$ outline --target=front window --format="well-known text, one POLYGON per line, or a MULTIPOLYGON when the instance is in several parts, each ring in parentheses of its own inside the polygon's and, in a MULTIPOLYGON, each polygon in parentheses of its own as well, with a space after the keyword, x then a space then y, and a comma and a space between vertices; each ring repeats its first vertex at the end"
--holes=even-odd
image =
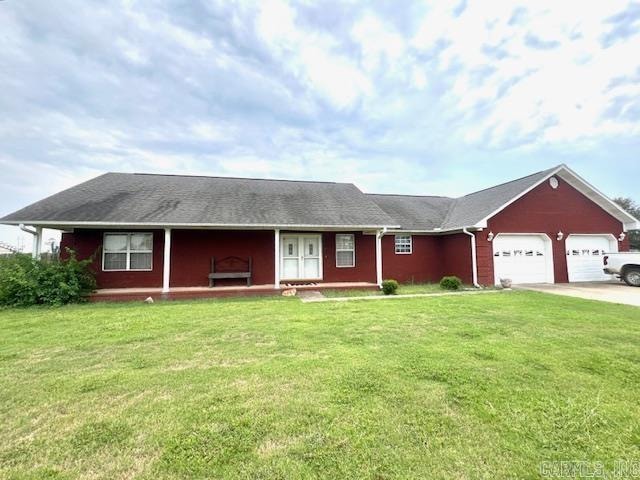
POLYGON ((412 254, 412 235, 395 235, 395 254, 412 254))
POLYGON ((336 267, 355 267, 355 243, 353 234, 336 234, 336 267))
POLYGON ((152 269, 153 234, 149 233, 107 233, 104 235, 103 252, 103 270, 108 271, 120 271, 124 270, 141 271, 147 271, 152 269))

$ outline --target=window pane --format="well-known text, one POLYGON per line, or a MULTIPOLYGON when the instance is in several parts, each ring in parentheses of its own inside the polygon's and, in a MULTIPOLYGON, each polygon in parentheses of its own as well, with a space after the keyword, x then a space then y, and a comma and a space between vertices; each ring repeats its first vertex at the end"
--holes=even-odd
POLYGON ((349 235, 342 234, 340 235, 336 235, 336 248, 339 250, 352 250, 354 247, 354 235, 349 235))
POLYGON ((104 260, 104 270, 122 270, 126 269, 126 253, 105 253, 104 260))
POLYGON ((152 250, 152 234, 131 234, 131 250, 152 250))
POLYGON ((106 234, 104 240, 104 247, 105 251, 113 252, 126 251, 127 247, 127 240, 128 236, 120 234, 106 234))
POLYGON ((131 253, 130 262, 130 270, 147 270, 151 269, 152 255, 151 253, 131 253))
POLYGON ((411 253, 411 235, 395 235, 395 253, 411 253))
POLYGON ((349 267, 354 265, 354 251, 338 251, 337 253, 336 262, 337 266, 342 267, 349 267))

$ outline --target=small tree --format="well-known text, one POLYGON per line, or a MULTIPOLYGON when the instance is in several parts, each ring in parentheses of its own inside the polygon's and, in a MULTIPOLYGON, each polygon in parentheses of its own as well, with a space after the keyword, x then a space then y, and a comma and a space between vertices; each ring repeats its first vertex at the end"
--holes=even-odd
MULTIPOLYGON (((634 201, 630 198, 626 197, 618 197, 613 199, 615 203, 616 203, 626 211, 635 217, 636 219, 640 219, 640 206, 634 201)), ((629 237, 629 241, 631 249, 636 250, 640 250, 640 230, 632 230, 628 232, 629 237)))

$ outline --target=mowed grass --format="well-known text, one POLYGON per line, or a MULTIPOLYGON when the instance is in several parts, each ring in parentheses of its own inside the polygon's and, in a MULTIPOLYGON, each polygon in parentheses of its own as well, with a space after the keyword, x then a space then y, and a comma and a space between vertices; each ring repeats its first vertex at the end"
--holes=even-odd
MULTIPOLYGON (((443 293, 448 291, 443 289, 438 284, 428 283, 422 283, 408 284, 400 284, 396 293, 397 295, 416 294, 424 294, 443 293)), ((334 290, 322 290, 323 295, 327 297, 342 297, 365 296, 376 296, 383 295, 383 293, 380 289, 377 288, 373 289, 356 289, 334 290)))
POLYGON ((640 448, 640 309, 529 292, 504 292, 479 295, 305 304, 294 298, 255 299, 145 304, 97 304, 62 308, 0 311, 0 478, 20 479, 125 478, 161 479, 176 478, 372 478, 537 478, 540 461, 559 460, 600 461, 610 469, 616 459, 639 460, 640 448))

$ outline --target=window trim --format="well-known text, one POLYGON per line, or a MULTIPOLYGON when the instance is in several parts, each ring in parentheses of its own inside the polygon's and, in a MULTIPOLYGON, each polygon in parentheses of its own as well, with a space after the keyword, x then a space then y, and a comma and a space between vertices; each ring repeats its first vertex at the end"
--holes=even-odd
POLYGON ((154 232, 141 231, 125 232, 112 231, 103 233, 102 248, 102 272, 146 272, 153 271, 154 249, 154 232), (107 252, 105 247, 106 243, 106 237, 109 235, 127 235, 127 249, 123 252, 107 252), (107 253, 126 253, 126 267, 123 269, 105 269, 105 258, 107 253), (131 253, 151 253, 151 265, 149 269, 130 269, 131 253), (130 250, 130 239, 132 235, 151 235, 151 250, 130 250))
POLYGON ((351 234, 335 233, 335 262, 336 268, 355 268, 356 264, 356 251, 355 234, 351 234), (346 251, 353 253, 352 257, 353 261, 351 265, 338 265, 338 252, 343 252, 346 251), (348 249, 338 248, 338 236, 348 236, 352 237, 353 245, 353 249, 348 249))
POLYGON ((396 234, 394 237, 394 251, 396 255, 411 255, 413 252, 412 248, 413 244, 412 237, 414 237, 410 234, 396 234), (401 237, 408 237, 409 241, 408 245, 409 247, 409 251, 407 252, 398 251, 398 238, 401 237))

